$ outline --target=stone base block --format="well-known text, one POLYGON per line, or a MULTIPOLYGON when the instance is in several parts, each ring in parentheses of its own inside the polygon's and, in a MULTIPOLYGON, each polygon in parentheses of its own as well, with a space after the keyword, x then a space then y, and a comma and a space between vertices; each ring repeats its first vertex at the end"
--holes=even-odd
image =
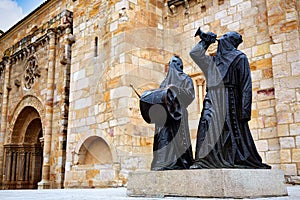
POLYGON ((50 189, 50 182, 49 181, 41 180, 42 181, 38 182, 38 189, 50 189))
POLYGON ((284 174, 281 170, 255 169, 203 169, 199 170, 180 170, 158 171, 136 172, 129 173, 127 188, 127 195, 130 196, 156 197, 173 196, 199 197, 234 198, 249 198, 283 196, 287 195, 287 191, 285 183, 284 174))

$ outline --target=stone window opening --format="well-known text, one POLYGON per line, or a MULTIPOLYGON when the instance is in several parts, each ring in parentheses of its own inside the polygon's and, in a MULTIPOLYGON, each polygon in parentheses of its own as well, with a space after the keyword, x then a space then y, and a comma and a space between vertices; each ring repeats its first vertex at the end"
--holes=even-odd
POLYGON ((94 46, 94 57, 97 57, 98 55, 98 37, 95 37, 94 46))
POLYGON ((206 12, 206 6, 204 5, 202 6, 201 7, 201 13, 202 13, 206 12))

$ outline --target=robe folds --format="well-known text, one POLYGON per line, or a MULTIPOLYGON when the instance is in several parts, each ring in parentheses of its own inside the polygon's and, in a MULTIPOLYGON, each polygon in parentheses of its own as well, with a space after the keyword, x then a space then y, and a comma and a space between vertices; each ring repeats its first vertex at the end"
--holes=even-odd
POLYGON ((195 157, 195 161, 190 169, 213 168, 272 168, 263 163, 254 143, 248 124, 248 122, 251 118, 252 88, 250 69, 246 55, 240 51, 236 49, 237 45, 233 46, 225 37, 225 42, 220 40, 216 57, 205 55, 206 50, 200 41, 191 51, 190 56, 203 72, 206 78, 207 92, 204 99, 203 108, 199 122, 197 136, 195 157))
POLYGON ((142 115, 146 122, 155 124, 155 129, 153 149, 153 159, 151 165, 151 170, 157 170, 188 169, 193 163, 193 159, 191 143, 188 122, 188 116, 187 107, 192 102, 195 97, 193 83, 190 77, 183 72, 183 67, 182 60, 174 55, 169 64, 168 74, 161 84, 160 88, 144 92, 141 97, 140 104, 142 115))

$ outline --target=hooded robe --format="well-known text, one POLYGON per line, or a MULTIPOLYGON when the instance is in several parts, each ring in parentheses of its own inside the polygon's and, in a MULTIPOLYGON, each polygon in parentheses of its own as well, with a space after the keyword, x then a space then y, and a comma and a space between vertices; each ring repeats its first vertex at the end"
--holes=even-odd
POLYGON ((201 69, 206 77, 207 91, 203 104, 203 108, 198 126, 195 161, 191 169, 204 168, 272 168, 263 163, 261 158, 257 151, 247 122, 251 119, 252 87, 250 69, 246 55, 237 49, 238 45, 242 42, 242 36, 235 32, 229 32, 221 37, 218 42, 218 47, 216 56, 209 56, 205 55, 206 49, 203 42, 198 43, 190 52, 190 56, 201 69))
POLYGON ((151 165, 151 170, 189 169, 189 168, 193 163, 193 159, 190 136, 188 124, 188 113, 186 109, 195 97, 193 83, 191 78, 183 72, 183 64, 181 59, 174 55, 170 61, 168 72, 166 77, 161 84, 159 89, 144 92, 141 98, 141 111, 144 119, 149 123, 155 123, 155 131, 153 149, 153 159, 151 165), (145 103, 156 104, 150 108, 149 114, 143 110, 145 103), (147 113, 146 115, 142 113, 147 113))

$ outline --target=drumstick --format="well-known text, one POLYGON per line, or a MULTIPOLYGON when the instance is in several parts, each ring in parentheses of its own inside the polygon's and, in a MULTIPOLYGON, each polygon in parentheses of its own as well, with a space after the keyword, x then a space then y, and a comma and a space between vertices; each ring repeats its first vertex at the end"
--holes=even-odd
POLYGON ((139 93, 137 92, 132 84, 130 84, 131 89, 132 88, 139 98, 141 97, 139 93))

